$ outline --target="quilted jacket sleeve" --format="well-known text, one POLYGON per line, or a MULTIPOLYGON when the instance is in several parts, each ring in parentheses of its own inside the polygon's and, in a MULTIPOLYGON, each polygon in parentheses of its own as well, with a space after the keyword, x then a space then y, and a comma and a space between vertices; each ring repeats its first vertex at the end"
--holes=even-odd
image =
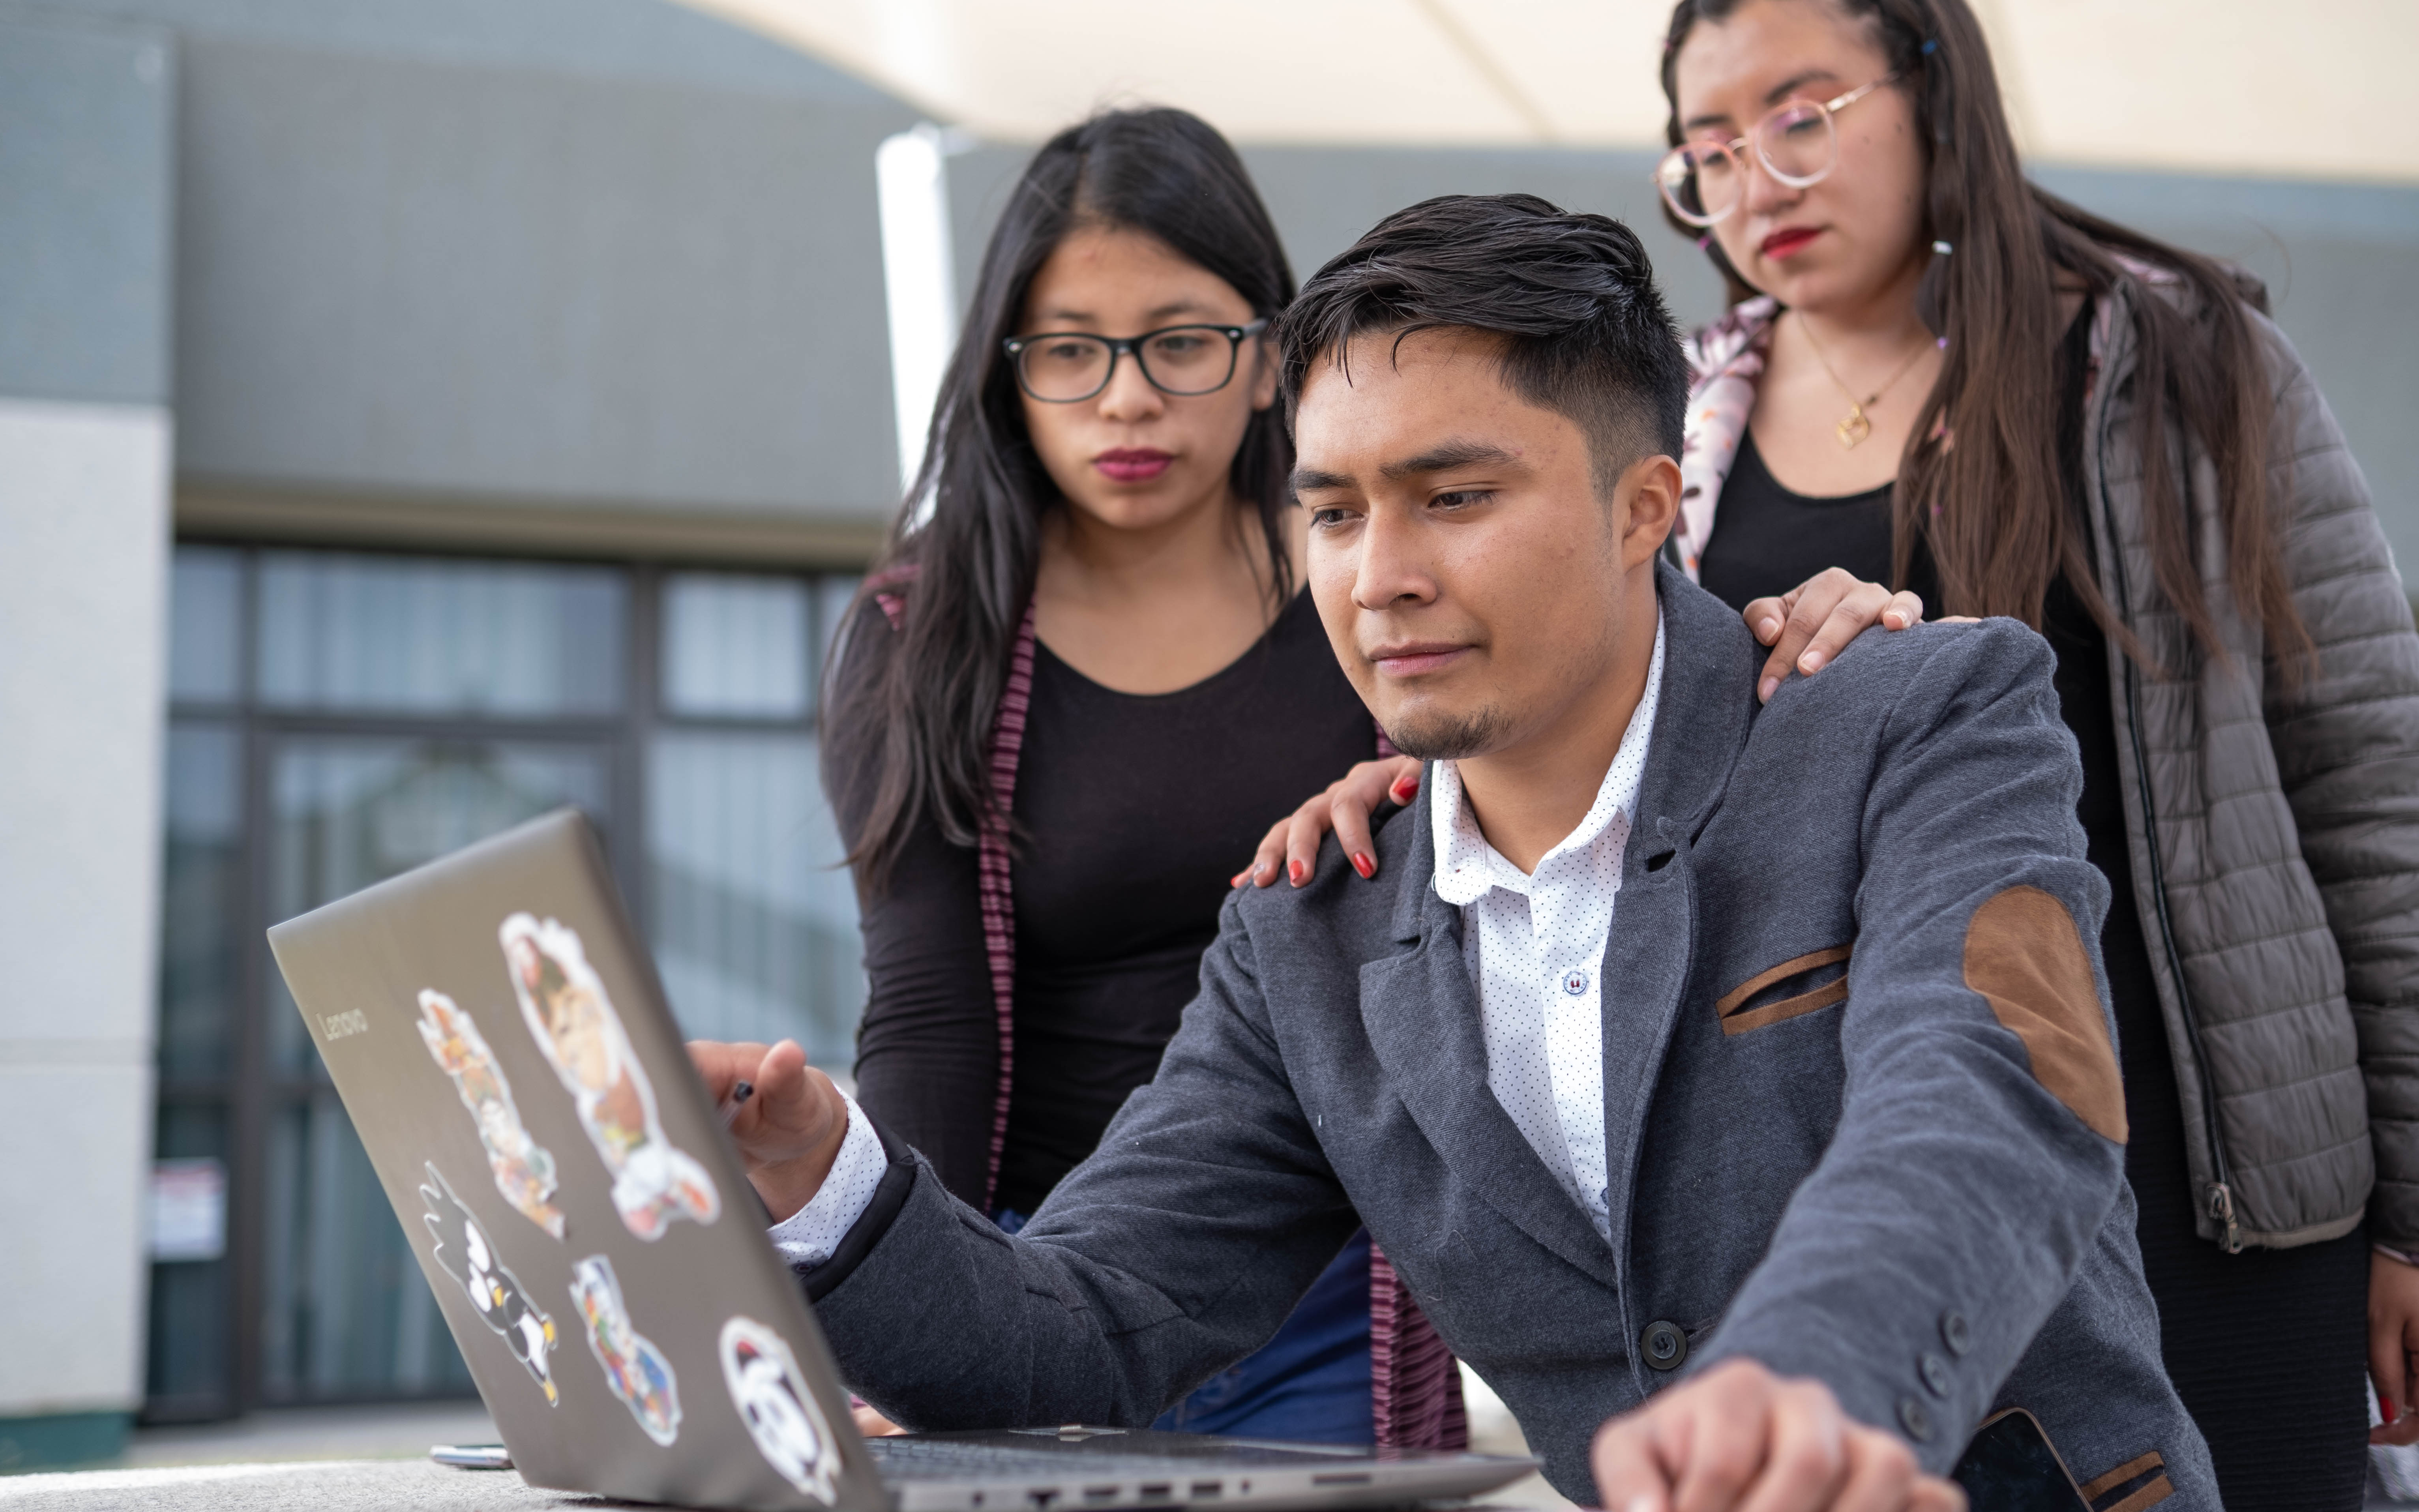
POLYGON ((2257 332, 2269 344, 2277 386, 2271 499, 2285 530, 2288 574, 2295 606, 2319 649, 2296 679, 2272 655, 2267 674, 2268 724, 2281 780, 2297 825, 2302 855, 2320 893, 2345 967, 2347 995, 2357 1029, 2379 1180, 2369 1208, 2372 1237, 2399 1247, 2419 1247, 2419 646, 2410 605, 2360 471, 2321 393, 2281 332, 2254 316, 2257 332))

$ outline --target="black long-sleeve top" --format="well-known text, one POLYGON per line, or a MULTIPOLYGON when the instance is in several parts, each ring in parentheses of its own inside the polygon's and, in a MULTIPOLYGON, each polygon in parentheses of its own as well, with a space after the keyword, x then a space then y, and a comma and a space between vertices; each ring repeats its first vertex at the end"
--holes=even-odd
MULTIPOLYGON (((1090 681, 1040 644, 1012 810, 1022 834, 1013 855, 1015 1056, 1006 1147, 993 1207, 1029 1213, 1066 1172, 1089 1153, 1126 1096, 1151 1077, 1195 984, 1228 886, 1270 825, 1375 751, 1374 724, 1338 666, 1306 592, 1287 606, 1265 637, 1237 661, 1198 684, 1165 695, 1125 695, 1090 681)), ((997 1084, 997 1021, 980 920, 975 850, 948 843, 928 822, 911 834, 883 894, 860 899, 869 995, 855 1072, 859 1103, 890 1132, 926 1154, 953 1195, 982 1204, 997 1084)), ((843 835, 855 839, 870 806, 872 784, 843 732, 833 731, 828 772, 843 835)), ((897 638, 870 606, 854 625, 841 679, 872 675, 897 638)))

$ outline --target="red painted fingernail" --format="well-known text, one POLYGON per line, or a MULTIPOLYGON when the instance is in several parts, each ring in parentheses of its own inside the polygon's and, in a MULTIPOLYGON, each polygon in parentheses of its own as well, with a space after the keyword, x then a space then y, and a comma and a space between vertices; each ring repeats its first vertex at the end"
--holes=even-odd
POLYGON ((1246 870, 1230 878, 1229 888, 1240 887, 1250 874, 1250 870, 1246 870))
POLYGON ((1415 777, 1399 779, 1390 788, 1389 795, 1393 801, 1398 804, 1407 804, 1419 792, 1419 779, 1415 777))
POLYGON ((1375 866, 1371 858, 1363 853, 1355 852, 1350 858, 1353 868, 1365 880, 1374 877, 1375 866))
POLYGON ((1288 861, 1287 873, 1293 886, 1300 887, 1307 878, 1307 869, 1302 862, 1297 859, 1288 861))

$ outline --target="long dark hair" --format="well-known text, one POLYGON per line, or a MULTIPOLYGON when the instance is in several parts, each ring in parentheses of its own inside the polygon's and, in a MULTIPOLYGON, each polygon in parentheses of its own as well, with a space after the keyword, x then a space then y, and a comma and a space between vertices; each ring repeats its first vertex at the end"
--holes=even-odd
MULTIPOLYGON (((1071 231, 1095 225, 1145 233, 1229 284, 1260 317, 1278 315, 1295 293, 1292 276, 1275 228, 1238 155, 1216 131, 1190 113, 1165 108, 1104 112, 1057 134, 1039 150, 1013 189, 987 247, 964 329, 937 399, 923 464, 907 500, 932 499, 928 520, 902 510, 871 577, 901 607, 896 644, 877 677, 838 678, 825 726, 838 756, 871 782, 871 805, 850 842, 850 862, 871 887, 881 887, 911 828, 928 818, 949 842, 971 846, 993 816, 988 751, 1014 639, 1034 588, 1044 514, 1060 501, 1026 431, 1018 388, 1001 344, 1013 334, 1036 273, 1071 231)), ((1294 577, 1283 525, 1293 451, 1274 406, 1253 415, 1229 470, 1232 491, 1256 508, 1273 602, 1290 597, 1294 577)), ((836 667, 857 659, 846 642, 834 649, 836 667)), ((853 627, 878 623, 861 607, 848 617, 853 627)))
MULTIPOLYGON (((2196 440, 2214 464, 2231 589, 2241 614, 2263 625, 2271 649, 2288 658, 2312 643, 2290 597, 2269 488, 2271 391, 2261 348, 2243 306, 2267 312, 2264 288, 2215 262, 2099 218, 2028 183, 2017 159, 1985 38, 1965 0, 1824 0, 1872 24, 1899 86, 1912 101, 1926 164, 1924 237, 1953 248, 1932 255, 1918 290, 1920 318, 1948 343, 1942 371, 1912 431, 1893 493, 1893 579, 1904 584, 1918 540, 1930 548, 1949 612, 2013 616, 2039 629, 2049 586, 2061 571, 2102 627, 2141 661, 2148 655, 2104 603, 2063 494, 2057 448, 2059 394, 2057 273, 2063 271, 2103 297, 2137 265, 2150 265, 2184 285, 2181 302, 2153 295, 2133 301, 2135 402, 2147 538, 2157 585, 2208 655, 2225 656, 2201 579, 2172 426, 2196 440)), ((1740 0, 1679 0, 1672 17, 1661 70, 1671 144, 1681 145, 1675 78, 1678 52, 1698 21, 1723 21, 1740 0)), ((1737 300, 1753 293, 1709 236, 1703 242, 1737 300)))

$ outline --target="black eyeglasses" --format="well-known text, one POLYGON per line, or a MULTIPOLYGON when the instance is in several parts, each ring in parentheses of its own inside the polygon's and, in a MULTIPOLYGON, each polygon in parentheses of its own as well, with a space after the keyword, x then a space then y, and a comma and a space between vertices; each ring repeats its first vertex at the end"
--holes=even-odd
POLYGON ((1242 326, 1191 324, 1160 329, 1132 338, 1113 338, 1086 332, 1046 332, 1005 339, 1002 349, 1014 362, 1019 384, 1027 394, 1045 403, 1074 403, 1094 397, 1109 385, 1119 355, 1132 354, 1148 382, 1171 396, 1194 396, 1219 391, 1232 379, 1241 342, 1263 332, 1269 323, 1265 317, 1242 326))

